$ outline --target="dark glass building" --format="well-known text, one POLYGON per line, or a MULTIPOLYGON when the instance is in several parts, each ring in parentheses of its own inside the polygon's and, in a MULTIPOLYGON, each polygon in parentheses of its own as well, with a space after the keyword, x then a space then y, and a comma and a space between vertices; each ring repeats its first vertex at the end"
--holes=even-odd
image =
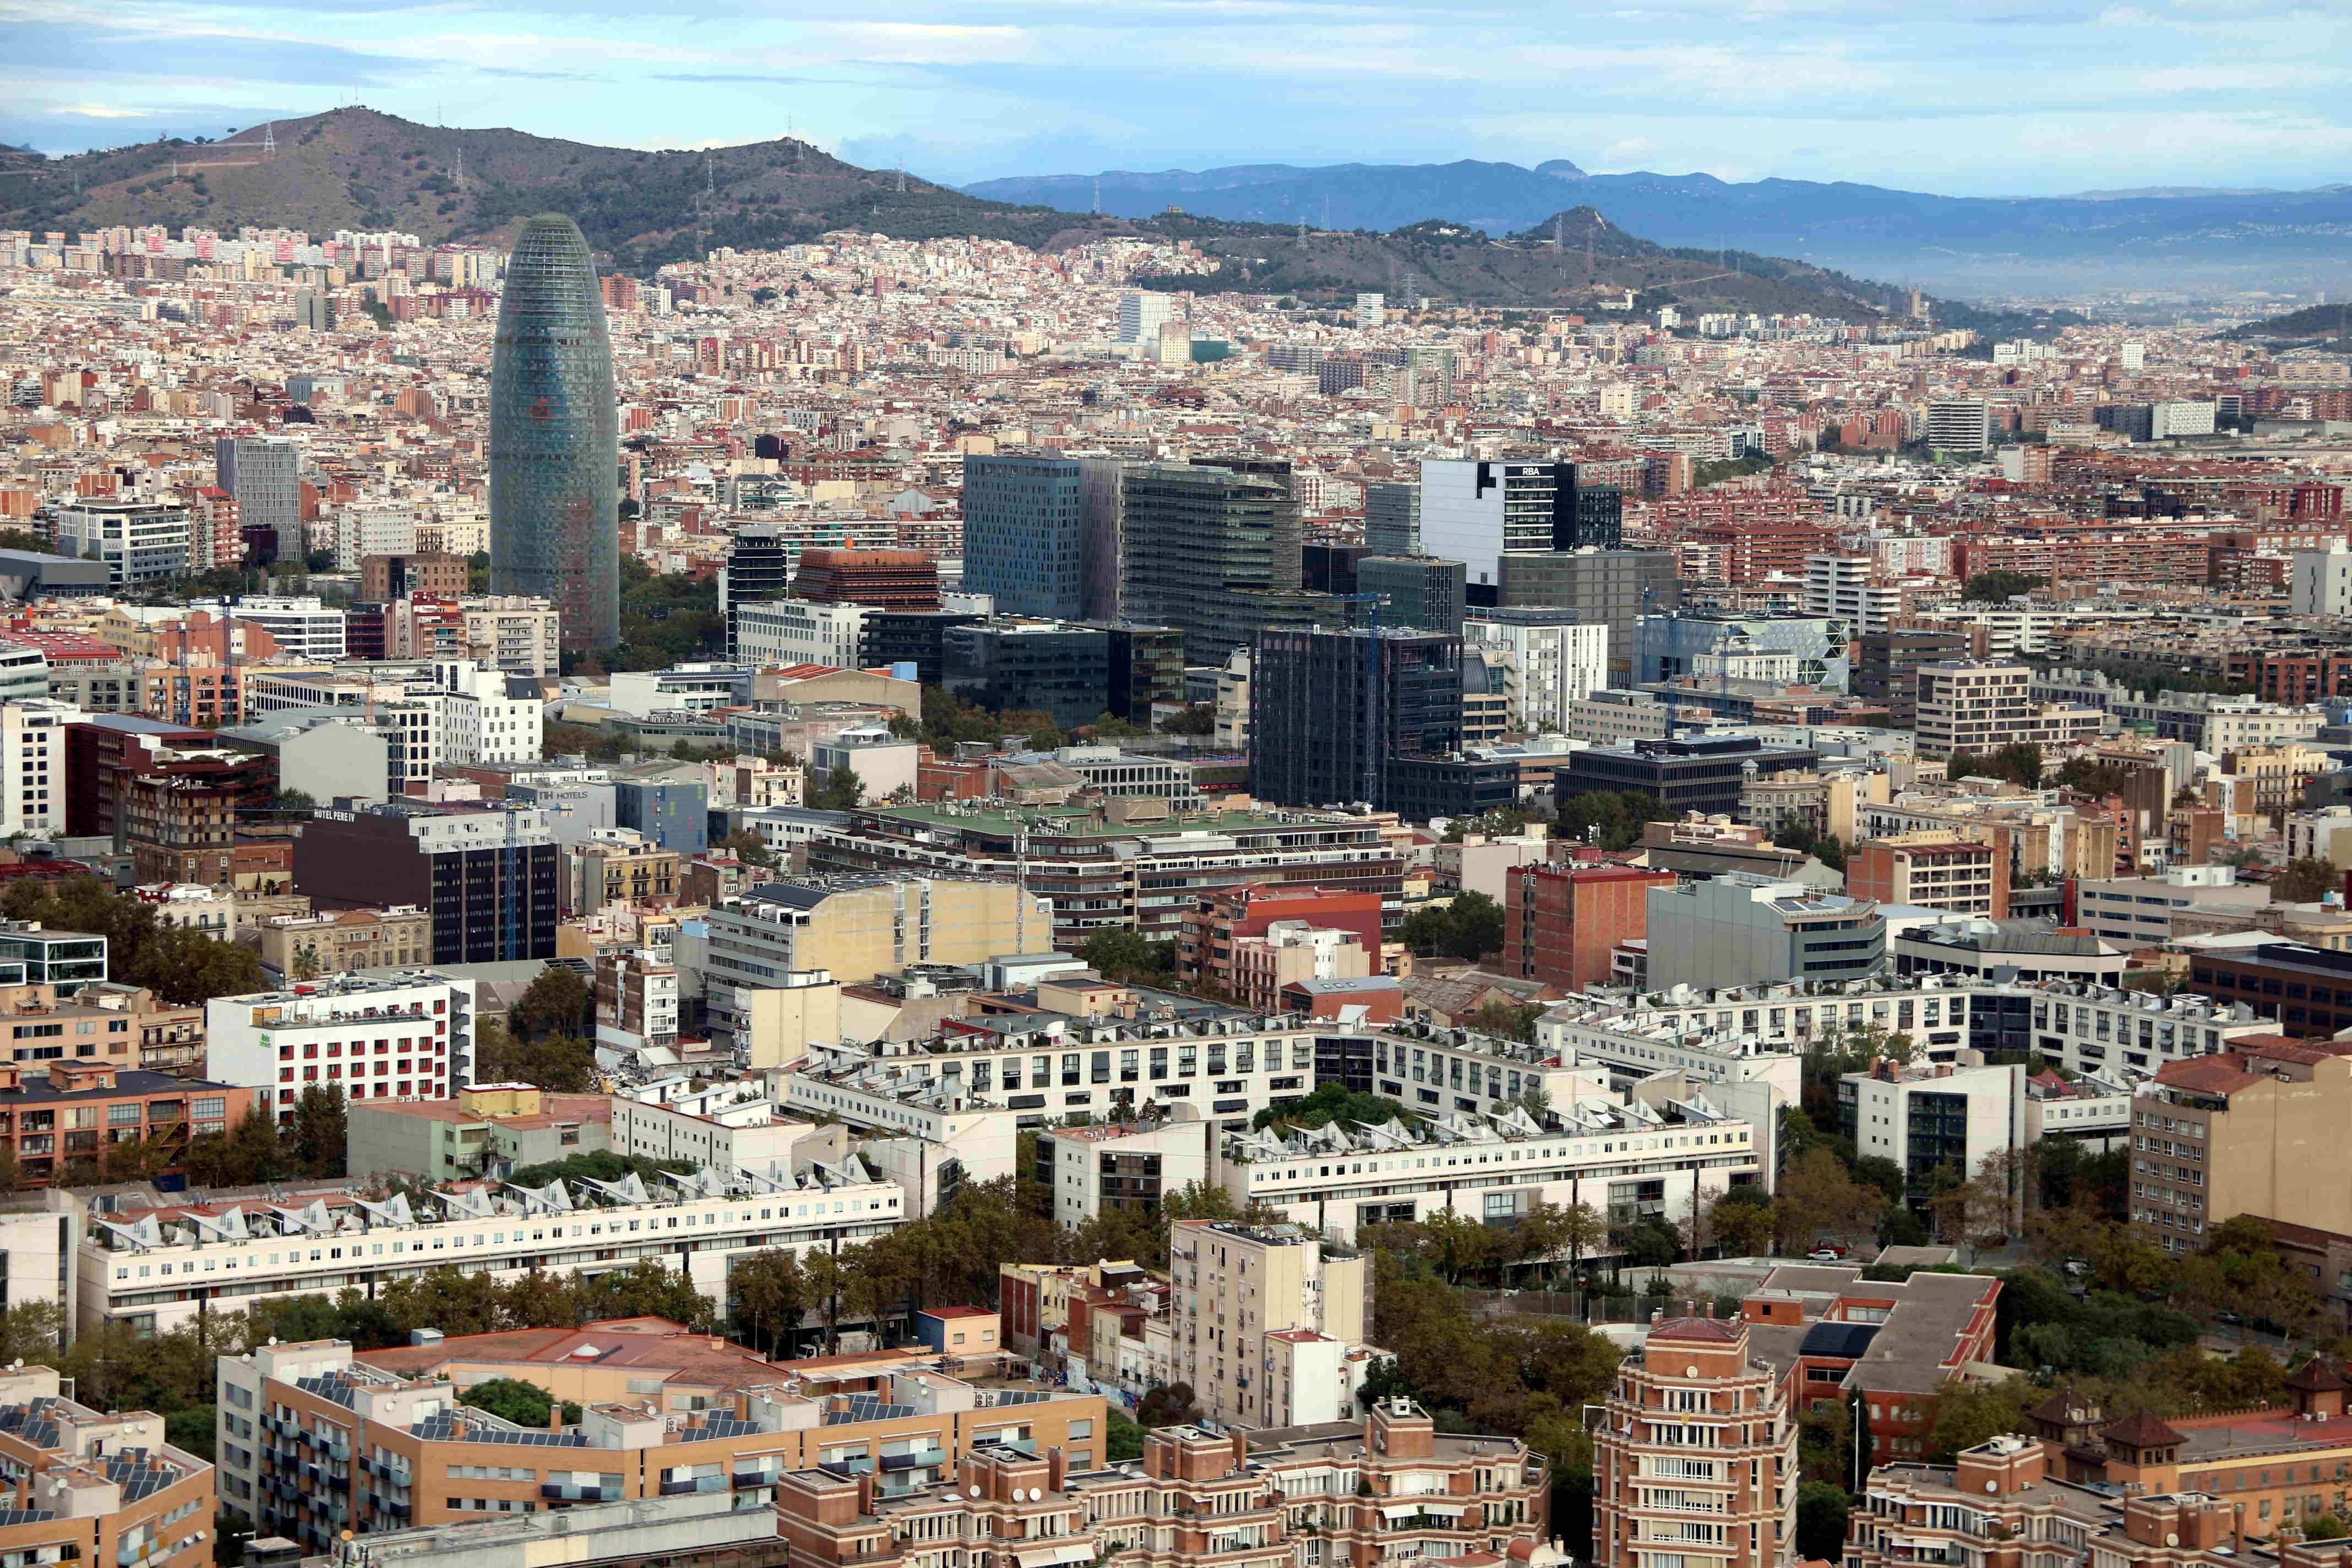
POLYGON ((1252 791, 1260 800, 1279 805, 1313 806, 1365 801, 1381 809, 1399 809, 1401 773, 1408 759, 1448 759, 1459 751, 1462 735, 1461 642, 1459 637, 1386 628, 1371 631, 1273 630, 1260 634, 1252 662, 1251 699, 1252 791))
POLYGON ((1086 614, 1088 570, 1080 465, 1067 458, 1022 456, 967 455, 963 464, 963 589, 992 595, 997 613, 1076 619, 1086 614))
POLYGON ((729 658, 736 658, 740 605, 788 597, 797 553, 783 530, 772 524, 753 523, 736 531, 719 575, 719 611, 725 619, 729 658))
POLYGON ((495 593, 543 596, 560 611, 562 645, 567 651, 610 647, 619 643, 616 413, 611 348, 597 277, 586 241, 570 217, 545 214, 528 221, 509 260, 495 342, 489 428, 491 581, 495 593))

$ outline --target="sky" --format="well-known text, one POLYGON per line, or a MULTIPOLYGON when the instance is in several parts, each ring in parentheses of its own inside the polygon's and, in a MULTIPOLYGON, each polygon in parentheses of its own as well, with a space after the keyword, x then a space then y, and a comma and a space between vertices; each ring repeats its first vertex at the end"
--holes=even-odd
POLYGON ((102 5, 0 0, 0 142, 61 153, 169 135, 209 135, 356 102, 411 119, 654 149, 730 144, 793 133, 866 166, 898 166, 950 184, 1010 174, 1291 163, 1570 160, 1588 170, 1850 181, 1957 195, 2034 195, 2156 185, 2306 187, 2352 179, 2352 0, 2055 5, 2017 0, 1930 7, 1874 0, 1470 0, 1453 5, 1382 0, 870 0, 857 6, 785 0, 121 0, 102 5))

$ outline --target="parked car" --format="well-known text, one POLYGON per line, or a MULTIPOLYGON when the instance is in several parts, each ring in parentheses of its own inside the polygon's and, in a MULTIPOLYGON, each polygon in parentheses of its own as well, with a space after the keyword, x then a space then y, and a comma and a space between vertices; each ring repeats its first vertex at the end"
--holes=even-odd
POLYGON ((1837 1246, 1823 1246, 1816 1248, 1807 1254, 1807 1261, 1822 1262, 1841 1262, 1846 1256, 1846 1248, 1837 1246))

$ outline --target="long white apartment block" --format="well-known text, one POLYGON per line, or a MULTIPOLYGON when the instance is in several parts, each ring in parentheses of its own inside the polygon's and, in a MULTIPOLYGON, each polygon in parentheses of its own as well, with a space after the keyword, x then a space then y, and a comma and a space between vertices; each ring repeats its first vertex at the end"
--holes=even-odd
POLYGON ((1763 1152, 1769 1143, 1748 1120, 1724 1114, 1704 1089, 1657 1104, 1609 1091, 1605 1072, 1593 1068, 1579 1076, 1584 1091, 1551 1110, 1563 1126, 1553 1129, 1517 1108, 1496 1117, 1455 1112, 1410 1128, 1399 1121, 1378 1126, 1333 1124, 1281 1137, 1265 1131, 1225 1134, 1217 1180, 1239 1207, 1256 1203, 1275 1208, 1291 1222, 1346 1244, 1363 1226, 1396 1221, 1424 1221, 1442 1212, 1490 1226, 1510 1226, 1539 1202, 1563 1207, 1585 1205, 1621 1226, 1649 1215, 1675 1220, 1739 1184, 1769 1184, 1763 1152))
POLYGON ((151 1332, 166 1331, 212 1311, 244 1311, 258 1302, 356 1289, 372 1297, 385 1283, 450 1265, 504 1282, 533 1271, 593 1276, 652 1259, 677 1272, 723 1308, 730 1261, 756 1250, 830 1248, 883 1234, 901 1222, 902 1194, 853 1155, 845 1161, 667 1176, 650 1188, 633 1175, 613 1184, 587 1180, 529 1189, 483 1183, 440 1188, 419 1206, 396 1194, 379 1201, 341 1191, 288 1204, 213 1204, 95 1215, 77 1254, 79 1324, 83 1332, 114 1321, 151 1332))

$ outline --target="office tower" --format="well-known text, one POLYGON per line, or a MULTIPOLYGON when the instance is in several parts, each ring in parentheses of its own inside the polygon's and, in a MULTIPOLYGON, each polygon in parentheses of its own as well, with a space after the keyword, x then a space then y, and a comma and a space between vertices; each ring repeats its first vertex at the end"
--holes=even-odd
POLYGON ((177 576, 190 570, 194 521, 184 505, 94 496, 58 505, 52 513, 56 549, 59 554, 103 563, 115 587, 177 576))
POLYGON ((1465 563, 1470 584, 1496 585, 1501 580, 1501 556, 1507 552, 1559 552, 1590 548, 1614 551, 1622 544, 1622 494, 1613 487, 1579 484, 1575 464, 1548 460, 1502 461, 1426 459, 1422 462, 1420 519, 1423 551, 1465 563))
POLYGON ((1085 616, 1093 620, 1114 620, 1123 616, 1122 550, 1126 477, 1129 465, 1120 458, 1097 456, 1076 458, 1080 472, 1080 518, 1085 548, 1085 616))
POLYGON ((546 214, 527 222, 508 263, 495 342, 490 409, 490 521, 493 592, 542 597, 558 608, 565 651, 607 648, 619 642, 616 417, 611 349, 598 282, 586 242, 571 218, 546 214))
POLYGON ((1125 565, 1122 606, 1129 619, 1177 627, 1185 634, 1187 660, 1196 664, 1218 663, 1243 642, 1219 616, 1220 598, 1239 592, 1297 589, 1299 582, 1298 524, 1286 475, 1243 473, 1225 467, 1156 464, 1132 468, 1126 477, 1124 515, 1125 565), (1277 539, 1288 541, 1288 575, 1277 571, 1277 539))
POLYGON ((1612 679, 1629 672, 1634 624, 1643 613, 1671 613, 1681 605, 1681 585, 1673 552, 1662 550, 1589 550, 1506 554, 1502 559, 1499 598, 1503 608, 1559 608, 1572 611, 1579 621, 1606 626, 1612 679))
POLYGON ((1404 758, 1447 758, 1459 748, 1462 724, 1461 641, 1459 636, 1385 628, 1379 631, 1279 630, 1262 633, 1253 657, 1251 682, 1252 790, 1262 801, 1297 807, 1368 800, 1383 810, 1392 791, 1391 770, 1404 758))
POLYGON ((1381 293, 1360 293, 1355 296, 1354 313, 1356 325, 1360 330, 1375 330, 1383 325, 1385 319, 1385 299, 1381 293))
POLYGON ((303 289, 298 291, 295 297, 296 325, 315 331, 331 331, 336 321, 331 297, 323 290, 303 289))
POLYGON ((1007 617, 975 622, 948 629, 942 636, 945 688, 951 693, 997 711, 1042 710, 1065 728, 1091 722, 1110 709, 1110 636, 1104 627, 1007 617))
POLYGON ((1930 447, 1938 451, 1959 453, 1982 453, 1990 447, 1990 421, 1988 405, 1983 399, 1942 399, 1929 401, 1927 405, 1927 437, 1930 447))
POLYGON ((1365 486, 1365 520, 1363 542, 1370 553, 1383 555, 1416 555, 1422 552, 1420 523, 1421 489, 1416 482, 1373 482, 1365 486))
POLYGON ((963 464, 963 590, 992 595, 998 613, 1076 619, 1087 615, 1090 578, 1086 499, 1087 478, 1078 461, 1057 457, 966 455, 963 464))
POLYGON ((1358 563, 1369 555, 1381 553, 1360 544, 1308 542, 1302 545, 1302 587, 1310 594, 1351 595, 1356 594, 1358 563))
POLYGON ((749 524, 735 533, 719 576, 718 610, 726 620, 728 658, 731 660, 738 657, 740 610, 742 605, 788 597, 796 552, 782 528, 769 524, 749 524))
POLYGON ((975 623, 982 618, 970 612, 933 611, 879 611, 865 616, 859 628, 859 668, 881 670, 903 664, 911 665, 920 684, 943 685, 945 663, 945 634, 951 628, 975 623))
POLYGON ((290 440, 249 437, 218 438, 215 447, 217 484, 236 504, 241 529, 268 529, 275 541, 278 560, 300 561, 304 555, 299 487, 300 448, 290 440))
POLYGON ((1108 710, 1118 718, 1149 726, 1155 702, 1181 703, 1186 691, 1182 634, 1176 628, 1120 623, 1108 626, 1108 710))
POLYGON ((1373 555, 1362 558, 1356 565, 1356 594, 1381 595, 1377 616, 1380 625, 1460 635, 1463 626, 1465 578, 1463 563, 1433 557, 1373 555))
POLYGON ((311 898, 318 910, 413 905, 434 911, 432 963, 439 965, 555 957, 561 852, 543 811, 534 807, 444 806, 404 800, 315 817, 294 845, 294 889, 311 898))
POLYGON ((1139 290, 1121 293, 1118 310, 1118 342, 1125 343, 1157 342, 1161 327, 1173 316, 1173 299, 1167 294, 1139 290))
POLYGON ((1510 712, 1513 727, 1532 733, 1562 733, 1568 731, 1571 707, 1596 689, 1610 685, 1607 626, 1582 621, 1575 610, 1557 608, 1493 607, 1471 612, 1463 627, 1466 645, 1490 647, 1510 654, 1513 666, 1510 712))

